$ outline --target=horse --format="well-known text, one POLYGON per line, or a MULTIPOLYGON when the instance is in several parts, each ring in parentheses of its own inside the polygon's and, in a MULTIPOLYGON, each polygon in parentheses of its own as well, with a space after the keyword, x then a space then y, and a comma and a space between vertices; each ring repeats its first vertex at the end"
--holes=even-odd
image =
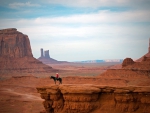
POLYGON ((59 81, 59 84, 62 84, 62 78, 57 78, 53 76, 51 76, 50 79, 53 79, 56 85, 56 81, 59 81))

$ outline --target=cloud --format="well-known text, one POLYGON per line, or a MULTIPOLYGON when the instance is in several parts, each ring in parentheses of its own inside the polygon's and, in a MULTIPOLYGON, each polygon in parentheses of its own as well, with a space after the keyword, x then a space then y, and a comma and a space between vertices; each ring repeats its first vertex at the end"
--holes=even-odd
MULTIPOLYGON (((136 24, 133 26, 130 24, 137 23, 143 23, 150 22, 150 12, 146 10, 127 11, 121 12, 112 12, 108 10, 102 10, 97 13, 89 14, 82 14, 66 16, 52 17, 41 17, 30 19, 1 19, 1 28, 8 28, 10 27, 23 28, 25 32, 29 33, 30 34, 48 34, 49 36, 58 37, 75 37, 73 36, 80 37, 91 37, 89 36, 97 37, 97 34, 103 34, 107 35, 114 34, 118 34, 117 32, 121 33, 125 35, 126 33, 133 34, 131 33, 137 31, 136 27, 140 26, 142 28, 144 27, 136 24)), ((143 33, 147 33, 146 32, 149 28, 149 27, 144 25, 144 26, 146 30, 144 31, 142 30, 143 33)), ((137 34, 141 33, 139 28, 138 30, 140 31, 135 34, 137 34)))
MULTIPOLYGON (((68 60, 72 60, 90 59, 109 58, 113 56, 113 58, 122 58, 128 54, 132 57, 136 58, 145 53, 144 49, 148 47, 141 40, 147 41, 147 39, 150 35, 150 24, 149 26, 150 18, 150 14, 149 10, 142 9, 142 10, 137 9, 135 10, 118 11, 104 10, 100 10, 96 12, 88 14, 71 14, 68 16, 61 16, 57 15, 57 17, 50 16, 42 17, 38 17, 30 19, 24 18, 20 19, 0 19, 1 24, 0 28, 4 28, 15 27, 21 32, 28 35, 30 39, 33 52, 34 56, 38 59, 40 53, 39 49, 42 47, 45 49, 50 49, 50 54, 51 54, 58 60, 66 60, 66 55, 68 60), (138 56, 134 55, 134 50, 139 50, 141 48, 142 53, 138 52, 138 56), (129 54, 128 51, 130 48, 134 49, 129 54), (78 59, 76 59, 76 55, 79 55, 78 59), (135 46, 132 45, 137 45, 135 46)), ((25 3, 12 6, 15 8, 19 7, 39 7, 30 3, 28 4, 25 3)), ((112 5, 114 3, 108 3, 102 0, 95 0, 95 5, 100 1, 103 5, 108 4, 112 5)), ((73 2, 75 7, 76 2, 84 2, 90 6, 90 1, 78 0, 73 2)), ((120 0, 118 0, 116 4, 119 4, 120 0)), ((52 2, 56 2, 59 0, 55 0, 52 2)), ((62 0, 63 3, 66 0, 62 0)), ((99 7, 99 4, 96 6, 99 7)), ((78 5, 82 5, 81 3, 78 5)))
POLYGON ((23 7, 40 7, 40 5, 38 4, 33 4, 29 2, 22 3, 20 2, 14 2, 16 3, 11 3, 10 2, 9 7, 13 9, 17 9, 23 7))
POLYGON ((72 1, 68 0, 45 0, 52 4, 58 4, 66 6, 70 6, 71 8, 71 6, 76 7, 94 7, 92 8, 96 7, 105 6, 112 5, 110 6, 117 4, 117 5, 120 4, 124 3, 127 1, 119 0, 93 0, 95 1, 91 0, 76 0, 72 1))
MULTIPOLYGON (((108 10, 103 10, 105 11, 99 11, 98 13, 88 14, 83 14, 67 16, 66 17, 62 16, 58 17, 40 17, 32 19, 1 19, 1 28, 6 28, 10 27, 23 28, 25 32, 29 33, 30 34, 47 34, 54 37, 75 37, 73 36, 80 37, 91 37, 89 36, 97 37, 97 34, 103 34, 107 35, 114 34, 118 34, 117 32, 121 33, 125 35, 127 33, 131 34, 136 31, 138 31, 134 28, 139 26, 135 24, 133 25, 135 26, 130 25, 133 23, 142 23, 150 22, 150 12, 146 10, 129 11, 121 12, 112 12, 108 10)), ((141 31, 145 33, 149 28, 150 27, 144 26, 146 30, 145 31, 145 32, 143 30, 141 31)), ((138 29, 140 31, 136 33, 137 34, 141 33, 140 30, 138 29)), ((140 26, 141 27, 143 28, 143 26, 140 26)))
POLYGON ((146 10, 127 11, 123 12, 112 12, 108 10, 102 10, 97 13, 89 14, 82 14, 66 16, 54 17, 49 17, 43 18, 45 17, 39 17, 33 20, 34 25, 35 24, 43 25, 60 24, 65 24, 63 25, 70 24, 103 24, 118 23, 139 22, 150 22, 150 11, 146 10))
POLYGON ((113 7, 111 6, 115 7, 119 6, 120 7, 129 7, 134 8, 132 7, 137 8, 149 8, 150 1, 148 0, 143 0, 145 1, 141 0, 72 0, 74 1, 68 0, 45 0, 45 1, 50 3, 51 4, 57 4, 70 7, 88 7, 95 8, 108 6, 106 7, 113 7))

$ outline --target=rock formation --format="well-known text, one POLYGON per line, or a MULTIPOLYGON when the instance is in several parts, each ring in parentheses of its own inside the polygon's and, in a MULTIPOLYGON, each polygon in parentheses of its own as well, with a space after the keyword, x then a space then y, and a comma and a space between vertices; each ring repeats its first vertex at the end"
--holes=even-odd
POLYGON ((123 67, 120 69, 109 69, 105 72, 98 76, 99 77, 101 78, 102 76, 102 78, 107 77, 111 77, 116 78, 116 79, 121 77, 124 78, 128 78, 137 77, 139 78, 148 77, 149 79, 150 75, 150 59, 148 58, 146 58, 140 62, 133 62, 133 60, 129 58, 128 58, 124 60, 122 64, 123 67))
POLYGON ((123 60, 122 67, 123 67, 134 64, 134 62, 131 58, 127 58, 123 60))
POLYGON ((150 39, 149 37, 149 42, 148 53, 147 53, 140 58, 135 61, 137 62, 141 62, 144 58, 145 57, 150 58, 150 39))
POLYGON ((37 59, 45 64, 50 64, 63 63, 69 63, 65 61, 58 61, 50 57, 49 52, 49 50, 44 51, 45 54, 43 54, 43 48, 41 48, 41 57, 40 57, 37 59))
POLYGON ((21 58, 26 56, 31 57, 33 56, 32 53, 29 40, 27 35, 22 34, 22 33, 17 31, 17 29, 13 28, 8 29, 0 30, 0 57, 8 57, 17 58, 21 58))
POLYGON ((149 73, 150 75, 150 59, 147 59, 140 62, 137 62, 131 65, 129 65, 123 68, 124 69, 126 69, 136 71, 141 71, 147 73, 149 73))
POLYGON ((54 85, 42 87, 38 87, 37 89, 40 94, 41 94, 41 98, 45 100, 43 104, 46 110, 45 113, 101 113, 99 112, 106 113, 126 113, 124 112, 131 113, 149 113, 150 111, 150 87, 148 86, 138 87, 134 86, 122 87, 104 86, 92 85, 73 85, 65 84, 67 85, 63 85, 57 86, 59 85, 54 85))
POLYGON ((33 57, 30 45, 30 42, 28 36, 18 31, 14 28, 9 28, 11 29, 4 29, 0 30, 0 73, 20 72, 31 73, 37 73, 44 72, 49 73, 47 72, 52 72, 53 70, 52 68, 43 64, 39 61, 33 57))
MULTIPOLYGON (((140 62, 145 60, 146 59, 150 59, 150 39, 149 37, 149 42, 148 53, 147 53, 140 58, 135 61, 135 62, 140 62)), ((129 65, 130 63, 133 64, 133 62, 131 60, 129 61, 129 58, 128 61, 125 59, 125 61, 126 63, 123 63, 122 62, 122 66, 120 65, 116 65, 110 68, 115 69, 121 69, 121 67, 123 67, 127 66, 126 65, 127 62, 128 62, 131 62, 127 64, 129 65)), ((137 64, 138 63, 136 63, 136 64, 137 64)))
POLYGON ((103 79, 108 79, 108 78, 113 80, 117 79, 115 80, 125 80, 125 84, 132 85, 136 84, 134 83, 141 85, 146 85, 146 84, 149 85, 149 82, 147 82, 143 79, 147 78, 145 79, 150 79, 150 57, 144 56, 143 56, 141 60, 140 58, 140 62, 134 62, 131 58, 127 58, 123 61, 122 66, 122 68, 120 69, 109 69, 105 72, 101 74, 98 76, 96 77, 103 79), (145 84, 141 83, 144 82, 145 82, 145 84))
POLYGON ((110 69, 105 72, 98 77, 111 76, 116 76, 114 77, 118 76, 127 77, 131 76, 129 77, 136 76, 142 76, 140 77, 148 76, 149 78, 150 74, 150 39, 149 41, 149 49, 148 53, 143 56, 134 62, 131 58, 128 58, 124 59, 123 63, 122 64, 122 68, 120 69, 110 69))
MULTIPOLYGON (((144 85, 140 83, 145 82, 147 82, 145 79, 150 79, 150 61, 149 57, 145 56, 144 56, 141 61, 142 62, 135 62, 130 58, 126 58, 123 62, 122 64, 123 68, 119 69, 110 69, 105 72, 94 78, 92 79, 98 79, 105 80, 110 79, 107 81, 119 80, 114 84, 110 84, 107 86, 79 84, 73 84, 55 85, 37 87, 38 92, 41 94, 41 98, 45 100, 43 103, 45 110, 46 111, 41 113, 149 113, 150 111, 150 89, 149 82, 144 85), (118 82, 122 80, 124 80, 124 84, 123 85, 118 82), (125 84, 128 83, 130 79, 132 79, 129 84, 125 84), (135 84, 137 84, 140 86, 135 86, 135 84)), ((70 81, 75 79, 76 78, 71 78, 70 81)), ((88 79, 87 76, 86 79, 88 79)), ((82 82, 77 82, 80 83, 82 82)))
POLYGON ((45 58, 49 59, 50 58, 49 51, 50 50, 46 50, 45 53, 45 58))

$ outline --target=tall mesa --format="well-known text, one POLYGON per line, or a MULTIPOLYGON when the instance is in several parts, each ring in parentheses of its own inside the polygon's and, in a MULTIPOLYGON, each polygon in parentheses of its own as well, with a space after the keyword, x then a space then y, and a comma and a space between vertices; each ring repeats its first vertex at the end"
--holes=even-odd
POLYGON ((16 30, 18 29, 14 28, 10 28, 8 29, 4 29, 0 30, 0 74, 2 75, 5 73, 10 74, 11 72, 20 73, 48 73, 54 71, 54 69, 51 69, 53 68, 44 64, 40 61, 34 58, 32 52, 30 44, 30 40, 29 40, 28 36, 16 30))

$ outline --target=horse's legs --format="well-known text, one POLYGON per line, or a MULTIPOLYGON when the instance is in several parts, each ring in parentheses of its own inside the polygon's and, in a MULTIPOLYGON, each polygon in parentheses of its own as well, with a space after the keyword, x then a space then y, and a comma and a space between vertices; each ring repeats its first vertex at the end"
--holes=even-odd
POLYGON ((60 79, 59 83, 60 81, 60 84, 62 84, 62 80, 60 79))

